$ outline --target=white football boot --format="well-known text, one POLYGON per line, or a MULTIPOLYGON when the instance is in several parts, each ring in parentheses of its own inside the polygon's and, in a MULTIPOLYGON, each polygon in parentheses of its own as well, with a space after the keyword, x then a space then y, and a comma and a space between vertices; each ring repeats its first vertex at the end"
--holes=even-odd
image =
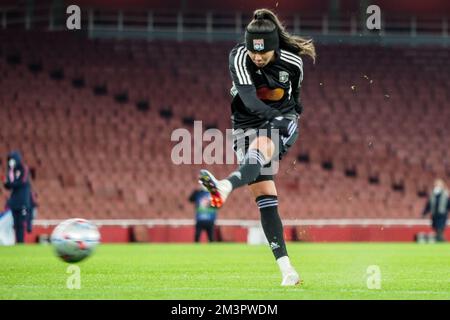
POLYGON ((277 262, 279 266, 280 270, 282 274, 282 279, 281 286, 291 286, 300 285, 304 282, 301 280, 299 275, 291 264, 289 258, 285 256, 278 259, 277 262))
POLYGON ((226 199, 232 190, 232 186, 230 182, 226 179, 222 180, 217 180, 209 171, 202 169, 199 176, 199 183, 203 185, 211 194, 211 206, 219 208, 223 205, 226 199))
POLYGON ((299 275, 292 267, 292 270, 287 272, 282 275, 282 279, 281 286, 291 286, 300 285, 302 284, 302 280, 301 280, 299 275))

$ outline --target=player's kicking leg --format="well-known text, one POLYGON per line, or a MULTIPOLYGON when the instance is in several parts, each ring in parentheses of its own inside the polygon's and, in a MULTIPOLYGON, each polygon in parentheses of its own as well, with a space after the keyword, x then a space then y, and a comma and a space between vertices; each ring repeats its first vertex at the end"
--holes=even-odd
POLYGON ((262 136, 255 139, 251 144, 238 170, 230 174, 230 176, 225 179, 221 180, 216 179, 208 170, 200 170, 199 181, 212 195, 212 205, 218 208, 222 206, 231 191, 240 187, 247 185, 255 180, 260 174, 261 170, 265 164, 269 163, 273 155, 275 148, 275 146, 271 140, 267 136, 262 136))
POLYGON ((291 264, 288 256, 284 239, 282 222, 278 213, 278 203, 274 181, 263 181, 255 183, 255 181, 260 175, 262 167, 269 162, 272 157, 274 149, 273 142, 267 137, 262 136, 256 139, 252 142, 243 162, 238 171, 233 172, 228 178, 221 180, 216 179, 208 170, 200 170, 199 182, 211 193, 212 199, 212 206, 221 207, 231 192, 231 191, 244 185, 249 185, 256 199, 256 201, 261 213, 261 220, 263 228, 272 250, 276 259, 282 275, 282 281, 281 285, 286 286, 296 285, 301 283, 300 277, 291 264))

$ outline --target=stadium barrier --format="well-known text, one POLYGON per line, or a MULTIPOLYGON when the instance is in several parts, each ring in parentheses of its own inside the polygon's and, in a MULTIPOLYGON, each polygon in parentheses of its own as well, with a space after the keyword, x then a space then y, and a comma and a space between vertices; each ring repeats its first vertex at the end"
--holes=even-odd
MULTIPOLYGON (((249 14, 255 8, 247 4, 244 8, 242 3, 235 7, 229 7, 227 2, 227 10, 219 9, 214 5, 206 10, 201 6, 192 3, 189 10, 173 7, 170 10, 146 5, 133 8, 111 6, 111 4, 100 6, 85 4, 81 6, 81 29, 86 31, 89 38, 138 38, 150 40, 157 39, 216 41, 214 40, 227 40, 240 41, 243 29, 243 22, 250 18, 249 14)), ((344 10, 338 15, 330 16, 327 9, 323 7, 324 12, 306 11, 298 10, 299 6, 294 5, 295 9, 290 9, 283 4, 283 9, 279 11, 287 28, 295 34, 305 32, 317 42, 334 43, 366 43, 404 45, 431 44, 448 46, 450 42, 448 16, 419 11, 415 12, 408 11, 401 14, 384 9, 380 31, 370 32, 366 27, 368 15, 361 15, 361 8, 348 11, 344 10)), ((15 29, 57 31, 66 30, 67 8, 63 4, 33 3, 20 2, 14 5, 0 5, 0 29, 15 29)), ((443 13, 447 6, 441 5, 443 13)))
MULTIPOLYGON (((284 233, 287 241, 308 242, 414 242, 419 234, 430 234, 432 231, 429 220, 401 219, 320 219, 316 220, 284 220, 284 233)), ((189 243, 194 241, 194 224, 192 220, 183 219, 165 220, 92 220, 99 228, 103 243, 147 242, 152 243, 189 243)), ((255 240, 253 231, 261 226, 258 220, 218 220, 215 232, 216 239, 221 242, 262 243, 264 241, 255 240)), ((31 234, 26 234, 26 243, 47 242, 53 229, 62 220, 37 220, 31 234)), ((450 228, 447 228, 445 236, 450 240, 450 228)), ((206 236, 204 233, 201 238, 201 242, 206 242, 206 236)))

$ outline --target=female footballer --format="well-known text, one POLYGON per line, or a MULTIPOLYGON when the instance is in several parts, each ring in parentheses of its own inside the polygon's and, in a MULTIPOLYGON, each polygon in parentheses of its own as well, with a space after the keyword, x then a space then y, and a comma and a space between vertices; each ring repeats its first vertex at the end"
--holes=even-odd
POLYGON ((240 187, 248 185, 260 211, 262 227, 278 264, 282 275, 282 286, 296 285, 301 283, 301 279, 290 262, 287 252, 283 234, 283 227, 278 211, 277 191, 273 176, 277 173, 272 164, 280 159, 298 138, 297 123, 302 110, 299 98, 300 87, 303 77, 303 62, 299 55, 307 55, 315 60, 315 49, 312 41, 291 35, 284 28, 275 14, 267 9, 259 9, 254 12, 254 17, 245 30, 245 42, 235 46, 229 56, 229 67, 233 84, 231 91, 233 98, 231 104, 234 148, 240 165, 237 171, 233 172, 225 179, 219 180, 206 170, 200 170, 199 182, 205 186, 211 194, 212 206, 221 207, 231 192, 240 187))

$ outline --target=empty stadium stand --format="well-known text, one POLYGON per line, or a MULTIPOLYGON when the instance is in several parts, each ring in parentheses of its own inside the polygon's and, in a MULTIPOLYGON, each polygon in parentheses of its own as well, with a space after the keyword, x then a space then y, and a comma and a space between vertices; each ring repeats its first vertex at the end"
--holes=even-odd
MULTIPOLYGON (((33 184, 40 198, 40 218, 68 218, 76 215, 91 218, 191 218, 193 210, 187 199, 191 191, 197 187, 196 179, 199 168, 207 167, 219 177, 225 177, 236 165, 174 165, 171 160, 171 151, 176 142, 171 141, 171 133, 179 127, 193 132, 193 120, 201 120, 204 128, 218 128, 223 131, 230 127, 228 53, 234 42, 186 42, 126 40, 89 40, 80 36, 56 32, 0 32, 0 154, 5 155, 10 149, 20 149, 34 176, 33 184)), ((315 65, 305 57, 305 77, 301 95, 305 108, 302 118, 300 139, 282 162, 277 181, 280 197, 280 211, 283 218, 413 218, 419 215, 432 180, 437 176, 450 178, 450 87, 450 49, 440 47, 397 47, 334 45, 322 45, 317 48, 318 58, 315 65)), ((220 213, 221 218, 258 219, 258 212, 248 191, 233 193, 220 213)), ((5 167, 5 157, 1 157, 0 167, 5 167)), ((0 189, 0 197, 5 198, 5 190, 0 189)))

